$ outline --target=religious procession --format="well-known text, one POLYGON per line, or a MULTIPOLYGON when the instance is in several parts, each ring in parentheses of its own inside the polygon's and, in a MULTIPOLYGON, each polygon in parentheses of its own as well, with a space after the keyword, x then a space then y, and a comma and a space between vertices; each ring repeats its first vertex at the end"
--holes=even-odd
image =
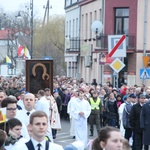
POLYGON ((71 78, 67 78, 66 76, 57 76, 53 77, 53 91, 49 88, 42 89, 38 90, 36 94, 27 91, 26 80, 24 77, 18 77, 6 78, 2 76, 0 78, 0 135, 0 139, 1 149, 8 150, 35 150, 53 149, 60 150, 113 150, 125 150, 129 149, 136 150, 148 150, 150 144, 148 138, 150 131, 149 124, 150 120, 149 113, 149 109, 150 87, 143 86, 141 87, 136 85, 133 87, 129 87, 125 84, 118 88, 113 88, 110 83, 102 86, 97 83, 96 79, 93 79, 90 84, 86 83, 83 78, 79 80, 71 78), (68 121, 70 130, 68 130, 71 139, 75 141, 64 146, 57 144, 57 139, 60 136, 56 134, 62 130, 62 120, 68 121))

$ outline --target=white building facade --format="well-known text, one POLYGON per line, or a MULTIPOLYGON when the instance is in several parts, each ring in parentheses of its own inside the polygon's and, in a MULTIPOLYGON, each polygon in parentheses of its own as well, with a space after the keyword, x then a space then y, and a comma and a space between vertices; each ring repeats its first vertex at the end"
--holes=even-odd
POLYGON ((67 64, 67 76, 75 78, 78 78, 79 76, 79 70, 78 66, 79 66, 78 62, 80 47, 79 43, 80 41, 80 30, 79 32, 80 26, 80 8, 77 4, 77 0, 67 0, 65 4, 66 10, 66 18, 65 35, 65 40, 66 38, 65 45, 65 61, 67 64))

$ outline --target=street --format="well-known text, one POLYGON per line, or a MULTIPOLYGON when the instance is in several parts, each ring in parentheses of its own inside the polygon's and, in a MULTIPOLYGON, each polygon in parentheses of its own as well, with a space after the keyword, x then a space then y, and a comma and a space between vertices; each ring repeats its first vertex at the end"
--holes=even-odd
MULTIPOLYGON (((74 142, 76 140, 71 136, 70 135, 70 124, 69 120, 61 120, 61 123, 62 127, 61 131, 58 131, 56 137, 56 139, 54 139, 54 143, 55 143, 62 145, 65 149, 65 146, 69 144, 74 142)), ((89 136, 89 140, 93 139, 97 136, 96 129, 94 131, 94 136, 93 137, 89 136)), ((89 134, 89 128, 88 130, 88 136, 89 134)))

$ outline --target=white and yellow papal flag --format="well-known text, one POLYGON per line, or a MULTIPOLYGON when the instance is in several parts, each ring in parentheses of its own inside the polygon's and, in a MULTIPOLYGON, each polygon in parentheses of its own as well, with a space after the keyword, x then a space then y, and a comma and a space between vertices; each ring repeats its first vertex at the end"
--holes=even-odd
POLYGON ((4 108, 0 108, 0 123, 6 122, 6 107, 4 108))

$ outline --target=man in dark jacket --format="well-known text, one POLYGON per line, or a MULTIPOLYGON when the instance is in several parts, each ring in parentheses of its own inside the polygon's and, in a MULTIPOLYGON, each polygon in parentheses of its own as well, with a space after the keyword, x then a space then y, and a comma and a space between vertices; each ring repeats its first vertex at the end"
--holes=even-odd
POLYGON ((13 87, 9 92, 9 94, 15 96, 15 94, 19 92, 18 86, 19 84, 15 82, 13 83, 13 87))
POLYGON ((150 133, 150 101, 146 103, 142 106, 142 108, 140 118, 140 125, 143 130, 143 138, 144 150, 148 150, 150 148, 148 148, 150 144, 150 139, 149 141, 150 133))
POLYGON ((143 143, 142 145, 142 143, 143 131, 140 126, 140 115, 142 108, 143 104, 144 106, 145 100, 145 95, 141 94, 139 98, 139 102, 137 104, 133 105, 133 106, 130 113, 129 120, 130 125, 133 131, 133 143, 132 150, 142 150, 143 143))

